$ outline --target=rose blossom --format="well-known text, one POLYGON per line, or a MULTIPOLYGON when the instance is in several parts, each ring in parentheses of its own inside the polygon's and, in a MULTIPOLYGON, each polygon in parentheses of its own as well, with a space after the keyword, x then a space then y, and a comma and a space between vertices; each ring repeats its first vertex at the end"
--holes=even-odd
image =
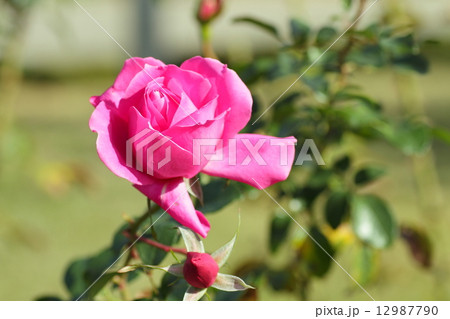
POLYGON ((100 158, 110 170, 119 176, 128 180, 140 191, 157 204, 181 224, 205 237, 211 226, 203 214, 195 209, 189 195, 184 179, 191 179, 200 172, 243 182, 258 188, 264 188, 287 178, 293 162, 295 138, 278 138, 254 134, 238 134, 250 120, 252 103, 252 98, 248 89, 235 72, 217 60, 195 57, 184 62, 181 66, 167 65, 153 58, 134 58, 128 60, 112 86, 100 96, 93 96, 90 101, 95 107, 89 123, 90 129, 98 134, 97 149, 100 158), (201 157, 195 156, 194 142, 203 139, 208 139, 214 143, 201 147, 201 157), (212 160, 205 155, 223 151, 221 159, 212 160), (258 158, 252 160, 249 147, 256 149, 258 158))

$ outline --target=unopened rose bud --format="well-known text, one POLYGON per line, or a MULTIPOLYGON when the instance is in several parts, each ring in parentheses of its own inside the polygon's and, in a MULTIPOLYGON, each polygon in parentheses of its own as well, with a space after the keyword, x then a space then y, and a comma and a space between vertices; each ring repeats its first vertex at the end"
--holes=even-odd
POLYGON ((183 274, 185 279, 191 286, 202 289, 207 288, 212 285, 215 281, 219 270, 219 267, 217 263, 209 254, 205 253, 190 252, 187 254, 187 258, 183 268, 183 274))
POLYGON ((197 14, 197 19, 198 19, 200 23, 206 23, 210 21, 220 14, 223 4, 223 0, 201 0, 199 6, 197 14))

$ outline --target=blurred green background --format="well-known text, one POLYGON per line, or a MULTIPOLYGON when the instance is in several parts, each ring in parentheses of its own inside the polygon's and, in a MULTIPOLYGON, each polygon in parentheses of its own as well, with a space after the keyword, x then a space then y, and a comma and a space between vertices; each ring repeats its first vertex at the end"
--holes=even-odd
MULTIPOLYGON (((69 262, 78 257, 94 253, 109 243, 114 230, 123 222, 122 213, 137 217, 145 208, 145 198, 133 189, 129 183, 114 176, 99 160, 95 148, 96 134, 89 131, 88 122, 93 107, 87 102, 90 96, 100 94, 111 84, 127 56, 72 0, 39 0, 18 16, 8 11, 6 4, 0 1, 0 57, 3 63, 0 102, 3 129, 1 133, 0 176, 0 300, 30 300, 43 295, 67 295, 63 282, 64 271, 69 262)), ((421 158, 408 158, 384 144, 363 145, 358 140, 348 140, 346 146, 352 153, 363 154, 367 161, 386 163, 389 175, 370 187, 389 201, 398 219, 426 229, 433 245, 433 263, 430 270, 424 271, 410 258, 408 250, 400 240, 380 255, 377 278, 365 288, 378 300, 450 300, 450 257, 448 253, 450 215, 445 201, 450 194, 450 149, 443 143, 436 141, 432 151, 421 158), (417 172, 425 177, 421 185, 414 177, 417 172)), ((446 128, 450 128, 450 55, 450 5, 447 1, 395 1, 404 11, 404 18, 414 20, 420 39, 429 40, 423 50, 431 64, 430 72, 422 76, 409 76, 400 80, 390 71, 375 71, 357 75, 357 81, 393 115, 404 112, 400 105, 406 103, 426 114, 431 122, 446 128)), ((200 54, 197 27, 194 20, 195 1, 178 0, 162 1, 108 1, 79 1, 133 56, 156 56, 168 63, 177 63, 190 56, 200 54)), ((231 16, 257 13, 285 30, 284 22, 292 15, 319 24, 341 13, 340 5, 334 1, 274 1, 228 0, 225 14, 216 25, 214 43, 219 56, 230 62, 251 60, 255 55, 272 50, 275 45, 270 38, 243 26, 232 24, 231 16)), ((232 237, 236 228, 239 210, 242 218, 240 237, 227 269, 230 273, 243 258, 258 261, 269 255, 267 244, 271 215, 276 205, 263 193, 255 191, 250 198, 235 203, 218 213, 208 216, 214 230, 205 241, 206 248, 213 251, 232 237)), ((314 281, 310 298, 314 300, 368 300, 366 296, 339 267, 334 267, 325 278, 314 281)), ((354 251, 350 245, 336 256, 342 266, 352 272, 355 261, 354 251)), ((276 300, 293 299, 290 295, 269 290, 261 292, 261 299, 276 300)), ((382 1, 365 19, 365 24, 390 8, 386 1, 382 1)), ((287 247, 272 260, 275 265, 292 252, 287 247)), ((272 87, 274 96, 286 87, 272 87)))

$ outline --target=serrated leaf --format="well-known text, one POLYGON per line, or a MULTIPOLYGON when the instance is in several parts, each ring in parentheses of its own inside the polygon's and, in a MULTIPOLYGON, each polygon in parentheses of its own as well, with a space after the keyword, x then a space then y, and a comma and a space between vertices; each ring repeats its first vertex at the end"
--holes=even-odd
POLYGON ((368 167, 366 167, 361 169, 356 173, 354 178, 355 184, 360 185, 365 185, 370 183, 376 180, 382 176, 386 173, 384 169, 378 167, 372 166, 368 167))
POLYGON ((237 237, 236 234, 232 239, 232 240, 227 243, 223 246, 211 254, 212 258, 216 261, 219 267, 219 268, 223 266, 225 264, 229 257, 231 253, 234 246, 235 241, 237 237))
POLYGON ((348 214, 350 205, 349 204, 349 198, 348 193, 340 191, 336 191, 331 194, 327 200, 325 208, 325 216, 328 223, 333 229, 337 228, 348 214))
POLYGON ((187 250, 189 252, 195 252, 204 253, 204 247, 202 242, 199 236, 195 233, 189 229, 182 227, 178 227, 179 230, 181 234, 187 250))
POLYGON ((239 23, 248 23, 258 27, 274 36, 275 38, 281 41, 278 30, 272 25, 271 24, 261 20, 255 18, 249 17, 238 17, 233 20, 234 22, 239 23))
POLYGON ((255 288, 245 283, 241 278, 231 275, 223 274, 219 273, 217 276, 216 280, 211 287, 224 291, 232 292, 237 291, 241 291, 249 289, 255 289, 255 288))
POLYGON ((184 296, 183 301, 197 301, 201 299, 203 297, 207 290, 205 287, 205 289, 201 289, 190 286, 187 290, 184 296))
POLYGON ((389 209, 386 205, 383 200, 373 195, 355 195, 353 197, 351 211, 351 219, 353 230, 358 238, 376 248, 385 248, 392 244, 398 233, 397 225, 389 209))

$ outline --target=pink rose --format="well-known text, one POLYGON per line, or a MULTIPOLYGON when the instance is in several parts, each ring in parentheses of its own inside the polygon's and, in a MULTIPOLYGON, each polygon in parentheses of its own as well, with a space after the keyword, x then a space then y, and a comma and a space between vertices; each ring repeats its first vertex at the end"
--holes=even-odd
POLYGON ((127 61, 111 88, 101 95, 92 97, 90 101, 96 108, 92 115, 89 123, 91 130, 98 133, 97 148, 99 156, 108 168, 117 175, 130 181, 140 191, 157 204, 181 224, 206 237, 210 224, 201 212, 195 210, 184 179, 191 179, 200 172, 243 182, 258 188, 264 188, 287 178, 293 162, 295 138, 289 137, 284 139, 254 134, 238 134, 250 120, 252 101, 250 92, 235 72, 217 60, 195 57, 184 62, 181 66, 167 65, 153 58, 134 58, 127 61))
POLYGON ((206 253, 192 252, 188 252, 186 260, 183 267, 183 275, 185 279, 191 286, 202 289, 210 287, 215 281, 217 277, 219 271, 219 267, 217 263, 210 255, 206 253))

